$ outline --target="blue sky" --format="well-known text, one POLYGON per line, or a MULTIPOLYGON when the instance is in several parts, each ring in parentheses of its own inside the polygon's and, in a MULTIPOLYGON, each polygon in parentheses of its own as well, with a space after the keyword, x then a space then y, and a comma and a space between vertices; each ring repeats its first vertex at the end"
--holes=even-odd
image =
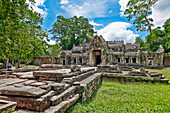
MULTIPOLYGON (((99 35, 102 35, 105 39, 106 40, 124 40, 125 43, 129 42, 134 43, 136 37, 140 36, 144 39, 147 34, 148 36, 149 32, 136 32, 134 27, 133 26, 132 21, 128 21, 123 13, 126 9, 126 5, 129 0, 35 0, 36 2, 35 7, 34 5, 34 10, 42 14, 43 18, 44 16, 43 29, 51 30, 52 26, 57 19, 57 15, 61 15, 67 18, 69 18, 75 16, 83 16, 89 19, 90 24, 92 24, 99 35)), ((154 24, 156 28, 158 26, 162 26, 166 19, 170 18, 170 11, 169 13, 170 8, 170 4, 169 0, 160 0, 152 9, 154 14, 150 15, 154 20, 155 20, 153 24, 154 24)), ((50 41, 50 43, 54 43, 54 41, 50 41)))

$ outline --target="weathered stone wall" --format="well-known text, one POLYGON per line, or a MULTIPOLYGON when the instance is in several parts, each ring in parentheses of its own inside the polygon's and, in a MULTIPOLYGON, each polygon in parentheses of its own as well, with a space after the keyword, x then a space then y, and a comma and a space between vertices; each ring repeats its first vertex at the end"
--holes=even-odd
POLYGON ((90 78, 85 81, 83 81, 85 82, 80 85, 84 88, 82 94, 82 101, 84 101, 91 97, 94 91, 95 90, 96 90, 101 82, 101 74, 97 73, 96 74, 90 77, 88 77, 90 78))
POLYGON ((54 58, 52 63, 52 59, 53 58, 48 57, 50 58, 46 58, 40 57, 41 58, 37 57, 39 58, 35 58, 33 62, 34 65, 39 65, 39 66, 43 64, 52 64, 53 63, 54 64, 58 61, 54 58))
POLYGON ((170 66, 170 55, 165 55, 164 58, 164 66, 170 66))
POLYGON ((165 79, 155 78, 157 77, 153 78, 144 77, 136 76, 127 76, 120 74, 115 74, 103 73, 102 76, 102 81, 110 81, 122 83, 138 82, 149 83, 168 83, 169 80, 165 79))

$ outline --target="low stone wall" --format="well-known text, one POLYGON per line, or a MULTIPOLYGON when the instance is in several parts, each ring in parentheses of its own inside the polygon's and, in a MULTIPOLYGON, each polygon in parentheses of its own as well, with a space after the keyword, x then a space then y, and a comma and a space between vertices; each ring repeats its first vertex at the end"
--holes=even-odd
POLYGON ((165 55, 164 58, 164 66, 169 67, 170 67, 170 55, 165 55))
POLYGON ((152 78, 137 76, 127 76, 120 74, 115 74, 107 73, 103 73, 102 76, 102 81, 110 81, 122 83, 138 82, 147 83, 164 83, 168 84, 169 80, 167 79, 162 79, 155 77, 154 79, 152 76, 152 78))
POLYGON ((94 74, 94 75, 89 77, 86 79, 82 81, 81 82, 81 87, 83 87, 82 97, 82 101, 84 101, 91 97, 94 91, 95 90, 96 90, 101 82, 101 74, 99 73, 98 73, 94 74))

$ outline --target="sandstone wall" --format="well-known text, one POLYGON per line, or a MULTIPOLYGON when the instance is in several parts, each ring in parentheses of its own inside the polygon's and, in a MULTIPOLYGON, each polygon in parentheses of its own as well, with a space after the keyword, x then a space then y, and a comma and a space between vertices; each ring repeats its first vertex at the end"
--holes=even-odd
POLYGON ((164 66, 170 66, 170 55, 166 55, 165 57, 164 55, 164 66))

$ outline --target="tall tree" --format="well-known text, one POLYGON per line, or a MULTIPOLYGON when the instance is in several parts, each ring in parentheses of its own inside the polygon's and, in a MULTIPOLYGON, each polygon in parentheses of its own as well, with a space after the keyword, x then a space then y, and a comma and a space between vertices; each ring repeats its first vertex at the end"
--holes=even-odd
POLYGON ((73 44, 78 45, 82 44, 84 42, 90 42, 91 38, 95 32, 94 33, 93 27, 89 22, 87 18, 85 18, 82 16, 79 17, 75 16, 71 18, 64 18, 63 16, 59 16, 58 15, 57 20, 53 25, 53 28, 48 32, 52 32, 50 33, 54 35, 53 36, 52 38, 56 40, 58 44, 62 47, 62 49, 66 50, 70 50, 73 46, 73 44))
POLYGON ((140 38, 136 38, 136 42, 134 43, 139 43, 144 42, 143 47, 141 47, 142 50, 146 50, 157 51, 157 48, 158 50, 160 43, 164 48, 166 53, 169 53, 170 51, 170 19, 169 19, 164 23, 163 27, 164 27, 163 31, 160 27, 158 27, 152 30, 153 32, 153 33, 148 35, 147 37, 146 35, 146 40, 141 40, 140 38))
POLYGON ((48 52, 50 56, 51 54, 52 58, 52 62, 51 62, 53 65, 54 58, 58 57, 59 56, 59 52, 61 49, 59 44, 54 44, 56 45, 48 45, 48 52))
MULTIPOLYGON (((26 3, 26 0, 0 0, 0 43, 1 41, 0 47, 0 51, 1 51, 0 55, 1 57, 0 58, 4 58, 4 57, 12 59, 17 59, 18 61, 18 66, 19 68, 20 60, 20 59, 25 60, 25 59, 29 59, 28 57, 33 55, 30 55, 34 49, 36 47, 43 48, 43 41, 44 37, 47 37, 46 33, 43 31, 42 30, 40 24, 41 24, 43 19, 40 14, 34 11, 33 12, 33 8, 29 6, 30 5, 26 3), (34 42, 37 41, 39 42, 34 42)), ((30 3, 31 1, 34 5, 35 1, 33 0, 29 0, 30 3)), ((43 49, 38 49, 41 50, 43 49)))
POLYGON ((126 15, 128 20, 132 19, 133 17, 134 21, 133 24, 134 24, 138 32, 139 31, 143 31, 147 29, 146 27, 148 27, 148 28, 150 32, 151 35, 152 31, 151 27, 153 26, 152 21, 153 23, 153 19, 148 17, 148 16, 152 14, 152 12, 151 7, 159 0, 130 0, 127 5, 127 10, 126 8, 125 15, 126 15))

